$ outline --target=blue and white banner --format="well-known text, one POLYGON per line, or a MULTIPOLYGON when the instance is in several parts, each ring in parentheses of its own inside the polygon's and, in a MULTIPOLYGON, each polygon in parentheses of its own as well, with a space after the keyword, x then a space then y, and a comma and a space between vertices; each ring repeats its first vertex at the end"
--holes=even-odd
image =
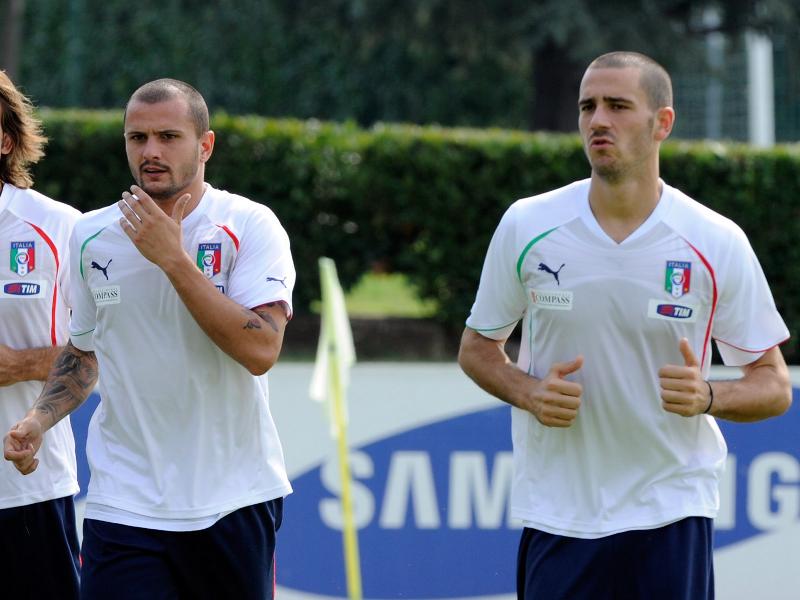
MULTIPOLYGON (((521 527, 508 516, 511 476, 510 409, 481 391, 453 364, 371 363, 353 368, 349 396, 351 453, 355 517, 359 532, 364 598, 511 600, 514 596, 516 552, 521 527)), ((800 399, 795 387, 795 404, 785 416, 754 424, 719 423, 729 446, 728 468, 722 483, 722 508, 716 523, 715 556, 717 596, 729 600, 763 598, 778 600, 798 597, 800 571, 795 564, 800 551, 800 399)), ((285 503, 285 519, 278 538, 277 576, 281 600, 320 600, 346 597, 336 452, 324 409, 306 398, 312 364, 283 363, 270 374, 271 406, 280 433, 294 490, 285 503)), ((85 430, 96 395, 73 416, 82 490, 86 490, 85 430)), ((739 372, 715 368, 714 377, 735 376, 739 372)), ((800 370, 793 384, 800 384, 800 370)))

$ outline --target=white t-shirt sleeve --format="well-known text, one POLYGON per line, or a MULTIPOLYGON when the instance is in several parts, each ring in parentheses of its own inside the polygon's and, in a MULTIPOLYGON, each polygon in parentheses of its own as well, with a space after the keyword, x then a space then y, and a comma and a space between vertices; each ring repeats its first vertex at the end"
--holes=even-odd
POLYGON ((744 233, 738 228, 722 258, 723 266, 719 274, 718 284, 719 296, 712 332, 724 364, 732 366, 743 366, 756 360, 766 351, 789 338, 789 332, 777 309, 761 266, 744 233))
POLYGON ((68 311, 72 307, 70 274, 71 270, 70 258, 71 256, 70 247, 70 240, 72 231, 77 220, 80 215, 77 211, 65 211, 61 217, 61 226, 58 232, 56 241, 59 254, 59 264, 57 282, 59 293, 68 311))
POLYGON ((273 302, 285 302, 288 318, 292 316, 292 302, 291 298, 296 276, 291 255, 289 238, 275 215, 265 207, 259 207, 249 218, 240 240, 240 248, 229 281, 229 297, 244 307, 251 308, 273 302))
POLYGON ((60 259, 58 278, 56 283, 58 287, 61 296, 67 308, 71 308, 72 304, 70 274, 71 270, 70 259, 71 253, 69 250, 69 242, 63 246, 63 250, 60 259))
POLYGON ((521 249, 517 240, 515 211, 513 205, 504 215, 493 236, 487 252, 475 301, 466 323, 468 327, 491 339, 503 340, 509 337, 518 321, 522 318, 527 307, 527 298, 524 287, 520 281, 516 267, 521 249))
POLYGON ((72 310, 70 322, 70 340, 75 347, 84 351, 94 351, 93 335, 96 325, 96 306, 90 290, 82 275, 81 262, 81 240, 77 238, 76 230, 73 230, 69 245, 69 275, 70 303, 72 310))

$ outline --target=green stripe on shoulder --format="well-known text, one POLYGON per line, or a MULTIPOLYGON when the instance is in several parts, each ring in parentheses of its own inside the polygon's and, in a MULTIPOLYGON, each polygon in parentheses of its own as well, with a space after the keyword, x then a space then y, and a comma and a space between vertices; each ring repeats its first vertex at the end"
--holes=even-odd
POLYGON ((85 280, 83 265, 83 254, 86 247, 88 243, 102 233, 106 227, 104 227, 86 239, 81 246, 79 263, 80 267, 80 271, 81 277, 85 280))
POLYGON ((532 239, 525 247, 522 252, 518 260, 517 265, 517 269, 518 279, 522 282, 521 274, 521 270, 524 259, 531 248, 538 242, 557 229, 559 227, 555 227, 549 230, 548 230, 532 239))
POLYGON ((497 331, 508 327, 515 324, 519 321, 518 319, 513 321, 499 327, 487 328, 478 328, 467 326, 470 329, 477 332, 484 332, 497 331))

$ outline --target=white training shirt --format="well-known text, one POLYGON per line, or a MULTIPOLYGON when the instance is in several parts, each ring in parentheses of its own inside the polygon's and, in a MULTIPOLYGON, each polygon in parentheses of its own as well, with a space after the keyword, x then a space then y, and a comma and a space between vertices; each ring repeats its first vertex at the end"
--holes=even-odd
MULTIPOLYGON (((101 401, 89 424, 87 454, 91 472, 85 517, 141 527, 175 531, 203 529, 233 510, 291 493, 276 428, 269 410, 267 376, 255 377, 213 343, 200 328, 161 269, 142 256, 118 224, 121 213, 116 205, 86 214, 76 226, 71 242, 74 305, 70 328, 73 345, 85 351, 95 350, 99 365, 101 401)), ((295 278, 288 237, 271 210, 244 198, 207 186, 200 203, 182 222, 184 248, 220 291, 245 308, 252 308, 271 302, 285 302, 291 316, 291 293, 295 278)))
MULTIPOLYGON (((6 182, 0 195, 0 343, 17 350, 64 345, 68 336, 69 268, 67 252, 69 234, 80 213, 75 209, 50 199, 31 189, 20 189, 6 182)), ((9 461, 0 461, 0 509, 20 506, 74 495, 78 490, 74 440, 68 416, 47 432, 37 456, 39 463, 36 471, 27 476, 21 475, 9 461)), ((25 381, 0 388, 0 425, 3 435, 26 414, 41 393, 43 381, 25 381)))
POLYGON ((517 201, 504 215, 491 241, 468 326, 490 339, 507 339, 518 320, 523 319, 519 367, 537 378, 545 377, 551 364, 584 356, 583 368, 566 378, 583 384, 582 403, 575 421, 570 428, 546 428, 529 412, 511 408, 515 474, 512 489, 512 514, 534 528, 565 536, 595 538, 627 530, 653 528, 690 516, 715 517, 719 503, 718 483, 728 450, 714 419, 706 414, 688 418, 666 412, 661 405, 658 369, 667 364, 684 365, 678 340, 686 336, 708 376, 713 338, 726 365, 746 365, 788 337, 788 331, 776 309, 763 272, 742 230, 731 221, 664 184, 662 196, 652 215, 628 238, 618 245, 600 227, 588 206, 589 179, 542 195, 517 201))

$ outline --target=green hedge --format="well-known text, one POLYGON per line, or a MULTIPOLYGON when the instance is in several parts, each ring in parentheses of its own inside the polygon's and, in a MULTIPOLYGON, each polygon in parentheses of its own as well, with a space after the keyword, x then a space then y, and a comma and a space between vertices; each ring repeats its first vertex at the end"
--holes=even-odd
MULTIPOLYGON (((515 199, 545 191, 589 175, 578 136, 537 134, 500 130, 470 130, 395 125, 361 129, 355 125, 214 115, 211 123, 217 135, 215 151, 206 172, 210 183, 267 204, 274 210, 290 234, 298 275, 295 297, 296 309, 303 313, 318 294, 317 258, 323 254, 335 259, 345 287, 376 266, 405 273, 423 297, 435 300, 440 308, 436 317, 457 335, 472 304, 487 243, 503 211, 515 199)), ((748 234, 769 279, 779 307, 794 337, 783 349, 790 361, 800 362, 797 337, 800 324, 800 248, 800 147, 784 147, 760 152, 745 146, 670 142, 663 148, 662 173, 665 180, 738 222, 748 234)), ((112 203, 131 182, 124 153, 120 112, 42 111, 49 140, 48 155, 36 169, 37 189, 85 211, 112 203)))

